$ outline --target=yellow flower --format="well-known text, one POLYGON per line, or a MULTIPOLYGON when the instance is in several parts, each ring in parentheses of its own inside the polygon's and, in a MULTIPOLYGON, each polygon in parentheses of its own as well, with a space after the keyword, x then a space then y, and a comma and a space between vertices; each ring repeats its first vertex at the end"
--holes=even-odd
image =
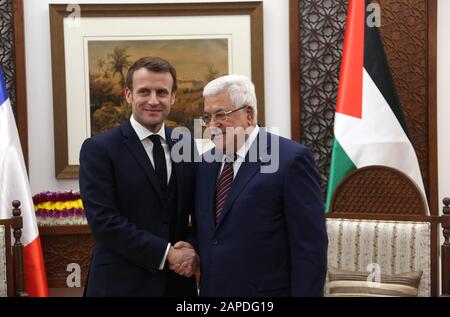
POLYGON ((83 200, 79 199, 78 200, 62 202, 52 202, 48 201, 34 206, 35 211, 36 210, 40 209, 53 210, 61 210, 70 209, 74 208, 81 209, 83 208, 82 201, 83 200))

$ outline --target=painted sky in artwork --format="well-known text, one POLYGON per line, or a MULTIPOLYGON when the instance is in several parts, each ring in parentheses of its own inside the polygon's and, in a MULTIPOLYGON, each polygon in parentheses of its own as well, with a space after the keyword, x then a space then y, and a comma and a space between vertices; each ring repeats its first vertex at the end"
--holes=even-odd
POLYGON ((228 74, 228 39, 190 39, 186 40, 137 40, 115 41, 94 41, 90 40, 88 44, 90 69, 94 68, 100 58, 107 62, 108 56, 116 47, 127 48, 126 53, 130 56, 129 60, 133 62, 144 56, 158 56, 167 60, 174 66, 177 71, 179 80, 197 80, 204 81, 208 74, 209 66, 213 65, 214 69, 221 74, 228 74))

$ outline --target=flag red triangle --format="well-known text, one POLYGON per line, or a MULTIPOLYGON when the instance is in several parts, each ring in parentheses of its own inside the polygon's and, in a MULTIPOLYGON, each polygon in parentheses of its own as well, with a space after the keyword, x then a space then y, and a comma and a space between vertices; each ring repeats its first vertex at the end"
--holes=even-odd
POLYGON ((362 118, 362 98, 363 78, 364 56, 364 34, 365 12, 365 1, 359 0, 350 0, 348 6, 348 15, 344 43, 343 56, 342 56, 336 112, 344 114, 358 118, 362 118))

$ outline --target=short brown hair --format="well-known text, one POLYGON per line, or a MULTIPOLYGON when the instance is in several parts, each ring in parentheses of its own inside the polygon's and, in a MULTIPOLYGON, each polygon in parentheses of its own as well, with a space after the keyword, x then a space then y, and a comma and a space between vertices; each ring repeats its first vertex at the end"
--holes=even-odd
POLYGON ((126 85, 131 91, 132 89, 133 79, 133 75, 135 71, 142 68, 146 68, 149 71, 160 73, 165 73, 167 72, 171 74, 173 80, 172 91, 170 92, 175 92, 177 88, 177 77, 175 68, 167 61, 159 57, 147 56, 149 57, 143 57, 138 60, 129 68, 126 81, 126 85))

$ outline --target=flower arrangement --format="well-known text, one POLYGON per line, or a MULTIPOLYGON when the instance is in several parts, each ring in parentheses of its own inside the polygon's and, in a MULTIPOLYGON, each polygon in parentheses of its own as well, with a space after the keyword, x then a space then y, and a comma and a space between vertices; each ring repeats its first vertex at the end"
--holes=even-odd
POLYGON ((34 207, 36 215, 37 222, 39 226, 71 225, 82 225, 87 224, 87 222, 81 199, 79 192, 67 191, 63 192, 44 192, 34 195, 33 198, 34 207))

